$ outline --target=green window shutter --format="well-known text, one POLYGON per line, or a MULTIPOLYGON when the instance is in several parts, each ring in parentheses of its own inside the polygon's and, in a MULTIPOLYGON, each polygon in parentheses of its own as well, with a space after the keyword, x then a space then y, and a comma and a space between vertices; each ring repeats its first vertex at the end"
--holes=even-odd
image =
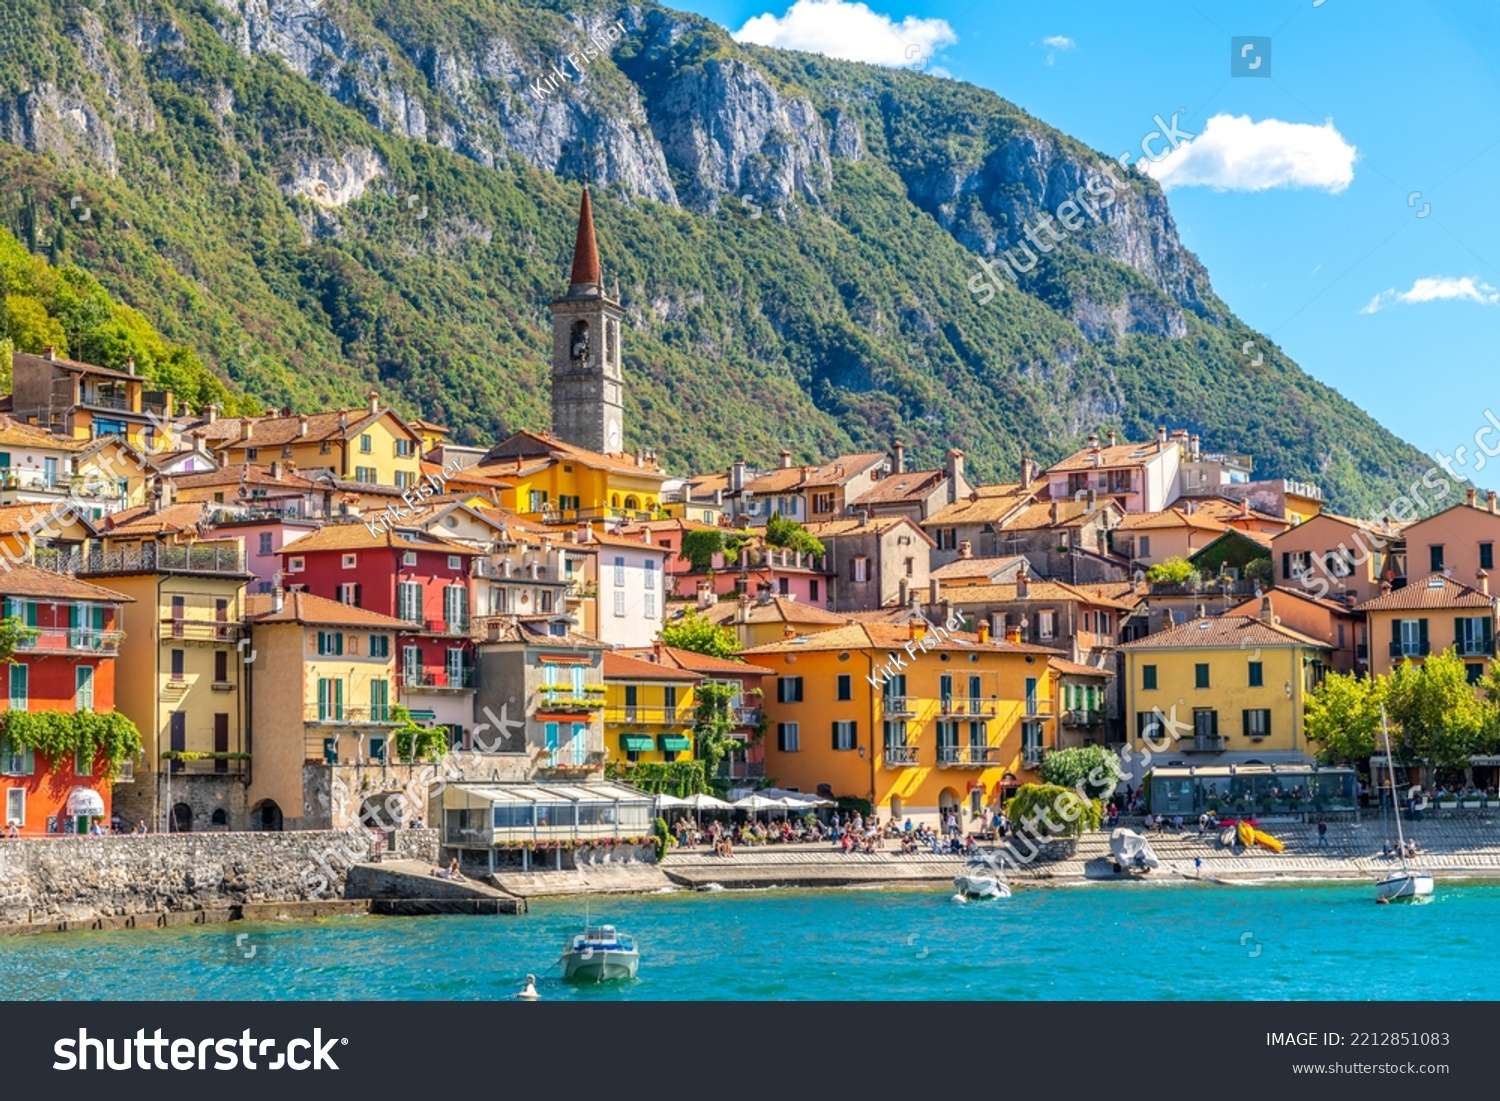
POLYGON ((32 600, 25 603, 25 622, 27 626, 34 627, 38 625, 38 604, 32 600))
POLYGON ((1246 708, 1242 713, 1242 734, 1247 737, 1251 734, 1251 717, 1252 711, 1246 708))
POLYGON ((342 655, 344 651, 343 644, 344 638, 342 632, 335 632, 333 636, 335 647, 335 654, 342 655))
POLYGON ((343 689, 344 685, 342 679, 335 679, 333 682, 335 717, 341 719, 343 716, 343 689))
POLYGON ((1211 735, 1217 737, 1219 732, 1218 725, 1218 711, 1210 711, 1210 731, 1211 735))
POLYGON ((1465 629, 1465 621, 1464 617, 1455 617, 1455 645, 1461 652, 1466 644, 1465 629))
POLYGON ((1426 655, 1429 651, 1429 642, 1428 621, 1425 617, 1419 620, 1419 650, 1421 654, 1426 655))
POLYGON ((27 747, 24 751, 24 757, 23 774, 32 776, 35 772, 35 758, 33 748, 27 747))
POLYGON ((91 608, 93 630, 100 631, 104 630, 105 616, 105 608, 101 605, 93 605, 91 608))
POLYGON ((328 689, 328 680, 325 678, 319 678, 318 683, 318 706, 319 710, 318 715, 320 721, 327 719, 328 689))

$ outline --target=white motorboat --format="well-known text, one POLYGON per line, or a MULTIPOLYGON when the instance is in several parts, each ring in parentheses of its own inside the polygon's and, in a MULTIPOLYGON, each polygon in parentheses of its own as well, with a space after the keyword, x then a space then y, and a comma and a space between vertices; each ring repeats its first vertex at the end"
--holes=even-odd
POLYGON ((584 932, 573 937, 561 956, 564 980, 601 982, 636 977, 639 964, 639 954, 633 937, 618 933, 613 925, 587 926, 584 932))
POLYGON ((1003 879, 996 876, 979 874, 962 874, 954 878, 954 883, 960 895, 967 900, 983 900, 1011 897, 1012 892, 1010 887, 1003 879))
POLYGON ((1110 838, 1110 846, 1115 862, 1115 870, 1117 874, 1128 870, 1146 873, 1160 866, 1160 861, 1155 855, 1146 839, 1134 831, 1124 827, 1119 827, 1112 831, 1110 838))
POLYGON ((1381 710, 1382 728, 1391 783, 1391 795, 1398 840, 1397 853, 1401 863, 1401 870, 1390 874, 1377 883, 1377 902, 1411 901, 1432 896, 1434 892, 1434 881, 1430 872, 1409 869, 1406 854, 1407 848, 1402 827, 1400 808, 1397 798, 1397 784, 1394 759, 1391 748, 1384 705, 1381 710))

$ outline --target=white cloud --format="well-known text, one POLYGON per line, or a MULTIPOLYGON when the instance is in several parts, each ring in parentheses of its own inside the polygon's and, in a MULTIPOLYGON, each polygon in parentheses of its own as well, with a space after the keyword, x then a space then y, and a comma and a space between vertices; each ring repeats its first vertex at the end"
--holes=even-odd
POLYGON ((1050 49, 1045 60, 1048 66, 1054 66, 1056 52, 1061 51, 1075 50, 1077 48, 1075 40, 1063 35, 1051 35, 1042 39, 1042 44, 1050 49))
POLYGON ((1351 184, 1357 149, 1339 134, 1331 120, 1320 126, 1269 119, 1254 123, 1248 116, 1219 115, 1209 118, 1201 135, 1177 147, 1160 160, 1142 167, 1166 189, 1181 186, 1208 186, 1219 190, 1260 191, 1278 187, 1322 189, 1336 195, 1351 184))
POLYGON ((749 19, 732 37, 741 42, 817 53, 836 58, 893 67, 922 67, 935 51, 958 41, 958 37, 946 20, 907 16, 898 22, 888 16, 872 11, 866 4, 841 0, 796 0, 782 17, 767 13, 749 19))
POLYGON ((1417 279, 1409 290, 1401 291, 1390 288, 1378 294, 1360 312, 1368 315, 1393 305, 1422 303, 1444 300, 1470 301, 1483 305, 1494 305, 1500 302, 1500 290, 1471 276, 1459 277, 1440 276, 1417 279))

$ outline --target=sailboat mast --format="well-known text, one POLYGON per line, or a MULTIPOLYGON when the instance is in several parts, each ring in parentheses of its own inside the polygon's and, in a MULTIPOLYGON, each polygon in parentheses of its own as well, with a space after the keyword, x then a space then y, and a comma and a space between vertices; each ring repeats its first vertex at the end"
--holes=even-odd
POLYGON ((1396 785, 1396 776, 1384 704, 1381 704, 1382 730, 1386 752, 1392 799, 1392 808, 1395 819, 1398 837, 1398 852, 1403 872, 1407 872, 1406 852, 1396 785))

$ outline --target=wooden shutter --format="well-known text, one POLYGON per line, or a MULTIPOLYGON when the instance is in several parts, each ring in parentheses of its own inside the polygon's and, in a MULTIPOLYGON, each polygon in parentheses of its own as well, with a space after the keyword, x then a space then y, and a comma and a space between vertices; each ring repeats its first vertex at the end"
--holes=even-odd
POLYGON ((1217 710, 1209 711, 1210 719, 1210 732, 1211 736, 1217 736, 1219 732, 1218 725, 1218 714, 1217 710))
POLYGON ((1429 642, 1428 621, 1425 617, 1419 620, 1419 652, 1423 655, 1427 655, 1429 651, 1429 642))
POLYGON ((1242 711, 1242 733, 1244 737, 1249 737, 1251 733, 1251 709, 1246 709, 1242 711))
POLYGON ((1465 633, 1464 631, 1465 621, 1464 617, 1455 617, 1455 647, 1462 654, 1465 649, 1465 633))

